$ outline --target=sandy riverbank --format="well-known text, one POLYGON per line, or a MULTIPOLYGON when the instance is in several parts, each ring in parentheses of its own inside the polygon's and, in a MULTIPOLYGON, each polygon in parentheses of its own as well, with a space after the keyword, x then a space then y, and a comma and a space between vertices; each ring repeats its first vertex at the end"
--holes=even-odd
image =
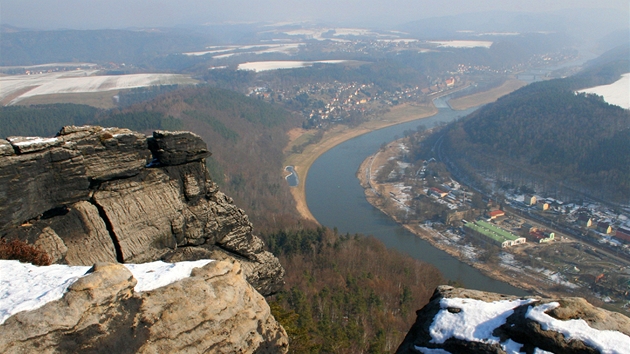
POLYGON ((526 85, 526 82, 515 79, 509 79, 500 86, 486 91, 450 100, 449 104, 453 110, 463 110, 485 104, 495 102, 498 98, 508 94, 526 85))
POLYGON ((430 117, 434 115, 438 112, 437 108, 432 104, 421 105, 409 104, 404 104, 395 107, 378 119, 371 120, 353 128, 347 126, 339 125, 328 131, 324 135, 321 141, 315 144, 308 145, 301 153, 290 153, 293 144, 298 141, 300 136, 308 133, 308 131, 300 130, 295 130, 289 133, 291 141, 285 150, 287 154, 284 161, 284 166, 292 165, 299 176, 300 182, 298 186, 291 188, 291 192, 296 202, 297 209, 301 216, 311 220, 316 221, 307 206, 305 192, 305 183, 309 168, 318 157, 338 144, 369 132, 390 126, 414 120, 430 117))

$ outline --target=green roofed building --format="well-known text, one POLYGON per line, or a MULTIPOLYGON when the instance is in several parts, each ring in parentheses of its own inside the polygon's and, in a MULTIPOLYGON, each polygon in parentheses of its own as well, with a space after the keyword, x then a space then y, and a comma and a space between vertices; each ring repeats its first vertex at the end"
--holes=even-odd
POLYGON ((527 242, 525 238, 517 236, 495 225, 482 220, 478 220, 473 223, 467 223, 464 225, 466 232, 486 242, 490 242, 504 248, 527 242))

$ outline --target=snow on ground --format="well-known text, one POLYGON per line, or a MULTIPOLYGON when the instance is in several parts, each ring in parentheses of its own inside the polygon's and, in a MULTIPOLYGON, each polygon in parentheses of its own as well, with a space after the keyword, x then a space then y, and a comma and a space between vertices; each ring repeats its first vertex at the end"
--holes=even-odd
POLYGON ((185 84, 194 84, 198 82, 186 75, 172 74, 160 74, 156 73, 150 74, 110 75, 94 75, 97 70, 78 70, 70 72, 61 72, 31 75, 16 75, 0 77, 0 99, 4 99, 10 95, 19 93, 20 91, 27 90, 11 101, 9 105, 14 104, 25 98, 34 96, 55 94, 97 92, 160 85, 185 84))
POLYGON ((410 39, 403 38, 399 38, 401 39, 380 39, 376 40, 379 42, 392 43, 402 43, 406 44, 418 42, 420 41, 418 39, 414 39, 408 38, 410 39))
MULTIPOLYGON (((0 325, 8 318, 17 312, 34 310, 52 301, 60 299, 66 291, 76 280, 85 275, 91 267, 87 266, 71 266, 63 265, 39 266, 12 260, 0 260, 0 308, 0 325)), ((165 263, 161 261, 142 264, 124 264, 138 281, 134 289, 136 292, 149 291, 175 282, 189 276, 193 268, 202 267, 213 260, 200 260, 191 262, 165 263)))
POLYGON ((520 306, 531 303, 533 300, 507 300, 491 302, 489 303, 484 301, 472 299, 450 298, 445 298, 440 301, 441 309, 435 317, 429 331, 432 338, 431 342, 436 343, 443 343, 451 337, 468 341, 476 341, 499 342, 499 338, 492 335, 493 331, 505 323, 507 318, 513 314, 513 309, 520 306), (447 308, 457 308, 462 310, 457 313, 450 313, 447 308))
MULTIPOLYGON (((509 353, 519 353, 522 345, 511 340, 500 342, 500 338, 493 336, 494 330, 504 324, 516 307, 533 303, 534 299, 508 300, 489 302, 473 299, 447 298, 441 300, 440 305, 441 309, 434 318, 429 330, 433 343, 444 343, 447 339, 452 338, 473 342, 500 343, 505 351, 509 353), (462 310, 456 313, 449 312, 447 308, 455 308, 462 310)), ((584 320, 573 320, 563 321, 555 319, 544 312, 560 306, 557 302, 535 306, 530 306, 527 312, 526 317, 538 322, 544 330, 552 330, 563 334, 567 340, 572 339, 581 340, 603 353, 628 353, 630 346, 630 337, 616 331, 602 331, 591 328, 584 320)), ((426 348, 416 347, 416 349, 424 353, 443 353, 438 351, 433 351, 426 348)), ((536 353, 546 353, 540 350, 536 353)))
POLYGON ((227 46, 226 48, 222 49, 216 49, 205 51, 188 52, 182 53, 183 55, 190 56, 202 56, 208 54, 224 53, 227 52, 234 51, 239 46, 227 46))
POLYGON ((579 93, 594 94, 602 96, 607 103, 620 106, 625 109, 630 109, 630 73, 626 73, 618 80, 612 84, 593 87, 578 91, 579 93))
POLYGON ((39 144, 49 144, 54 143, 58 141, 58 138, 52 138, 32 137, 20 137, 16 139, 8 138, 8 140, 13 144, 11 145, 20 146, 25 146, 39 144), (21 140, 23 141, 18 141, 21 140))
POLYGON ((238 65, 238 70, 252 70, 257 72, 273 70, 284 69, 289 69, 309 67, 317 63, 333 64, 337 64, 347 62, 347 60, 324 60, 322 61, 269 61, 249 62, 243 63, 238 65))
POLYGON ((597 349, 602 353, 618 354, 630 352, 630 337, 620 332, 614 331, 601 331, 590 327, 585 320, 577 319, 564 321, 558 320, 544 313, 560 306, 557 302, 550 303, 530 308, 525 316, 540 323, 543 330, 552 330, 563 334, 567 340, 574 339, 580 340, 597 349))
POLYGON ((480 33, 477 35, 482 36, 513 36, 520 35, 520 33, 518 32, 487 32, 483 33, 480 33))
POLYGON ((491 41, 483 41, 461 40, 452 40, 450 41, 429 41, 429 43, 437 44, 440 47, 469 48, 480 47, 489 48, 494 43, 491 41))

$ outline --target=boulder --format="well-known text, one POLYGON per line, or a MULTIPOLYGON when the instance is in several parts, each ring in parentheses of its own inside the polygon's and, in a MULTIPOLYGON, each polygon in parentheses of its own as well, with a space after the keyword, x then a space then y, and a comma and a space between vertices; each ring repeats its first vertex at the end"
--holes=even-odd
POLYGON ((398 347, 397 353, 447 352, 452 353, 497 353, 520 352, 531 353, 542 350, 555 353, 598 353, 603 352, 620 353, 630 347, 630 319, 622 314, 612 312, 593 306, 582 298, 570 298, 552 299, 537 297, 518 297, 440 285, 435 291, 429 303, 417 312, 417 319, 402 344, 398 347))
POLYGON ((94 265, 91 274, 78 279, 59 300, 50 302, 36 310, 20 312, 8 318, 0 327, 0 353, 56 353, 60 352, 103 353, 172 353, 180 352, 197 353, 205 352, 222 353, 286 353, 288 349, 288 340, 286 332, 274 319, 264 298, 245 281, 240 264, 236 262, 214 261, 201 268, 194 268, 190 277, 153 290, 142 292, 133 291, 136 282, 129 270, 120 264, 100 263, 94 265))
POLYGON ((179 131, 175 132, 161 131, 154 131, 153 138, 149 140, 149 145, 154 157, 160 164, 167 165, 178 165, 202 159, 211 155, 202 139, 197 135, 193 133, 179 131))

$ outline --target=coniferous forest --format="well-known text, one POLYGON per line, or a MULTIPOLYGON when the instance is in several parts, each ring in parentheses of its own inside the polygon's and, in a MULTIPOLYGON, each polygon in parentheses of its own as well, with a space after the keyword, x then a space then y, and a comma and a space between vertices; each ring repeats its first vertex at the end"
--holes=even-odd
POLYGON ((518 174, 519 179, 527 179, 529 184, 551 184, 562 181, 563 186, 599 199, 615 202, 627 202, 630 198, 630 111, 606 103, 600 96, 575 93, 579 89, 616 80, 629 65, 626 61, 592 69, 571 78, 553 80, 531 84, 478 110, 462 120, 448 127, 444 147, 463 166, 471 166, 484 171, 493 171, 502 176, 518 174))

